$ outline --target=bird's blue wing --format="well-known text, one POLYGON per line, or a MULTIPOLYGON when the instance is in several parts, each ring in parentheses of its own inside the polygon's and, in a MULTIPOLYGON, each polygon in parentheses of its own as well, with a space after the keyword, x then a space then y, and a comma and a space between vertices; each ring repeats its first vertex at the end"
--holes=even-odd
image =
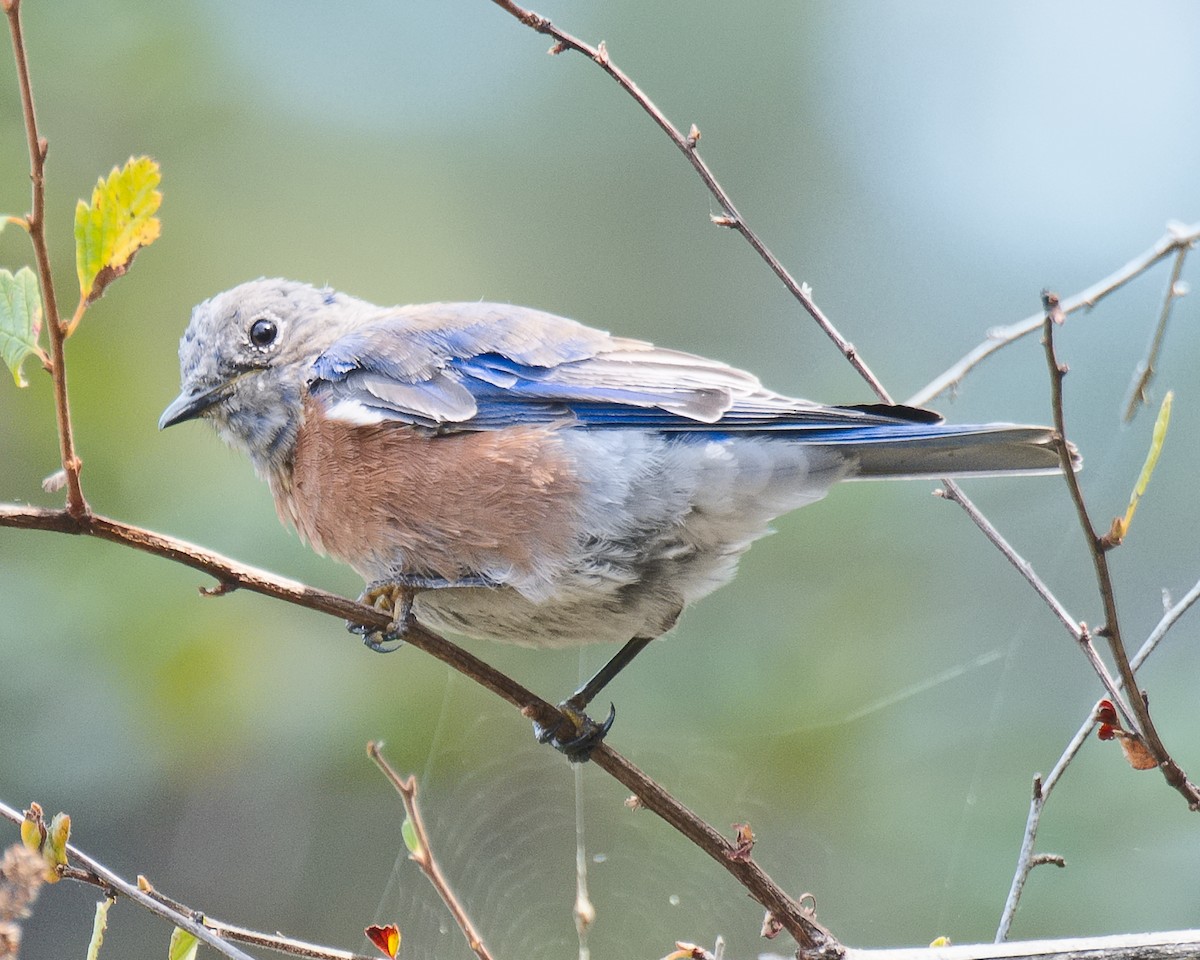
POLYGON ((939 422, 935 413, 890 407, 828 407, 766 391, 754 376, 717 361, 655 347, 642 341, 617 338, 567 319, 525 308, 474 302, 396 308, 339 339, 314 362, 310 388, 332 416, 358 423, 402 422, 445 431, 498 429, 515 424, 566 422, 591 428, 626 427, 676 431, 799 431, 813 439, 860 440, 882 427, 939 422))

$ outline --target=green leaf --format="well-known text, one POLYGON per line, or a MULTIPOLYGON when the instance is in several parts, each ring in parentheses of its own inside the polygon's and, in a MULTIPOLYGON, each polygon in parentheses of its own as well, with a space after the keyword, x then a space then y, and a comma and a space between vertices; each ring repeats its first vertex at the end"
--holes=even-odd
POLYGON ((161 180, 160 168, 154 160, 144 156, 130 159, 120 171, 114 167, 107 179, 101 178, 94 189, 90 206, 81 199, 77 205, 75 219, 76 260, 82 303, 89 303, 100 297, 109 283, 126 272, 137 250, 159 238, 161 223, 154 215, 161 204, 162 195, 157 189, 161 180))
POLYGON ((168 960, 194 960, 198 946, 198 941, 195 935, 176 926, 171 935, 168 952, 168 960))
POLYGON ((406 847, 412 855, 419 856, 423 850, 414 824, 410 818, 406 816, 401 828, 402 836, 406 847))
POLYGON ((45 356, 38 343, 43 313, 37 278, 29 267, 23 267, 15 274, 0 268, 0 355, 10 370, 18 387, 28 386, 22 371, 23 361, 32 354, 44 360, 45 356))
POLYGON ((110 898, 97 902, 92 934, 86 953, 86 960, 97 960, 107 926, 107 917, 109 909, 115 901, 110 898))
POLYGON ((1108 535, 1109 540, 1116 544, 1122 542, 1127 535, 1139 503, 1147 488, 1156 466, 1166 439, 1173 399, 1173 391, 1168 391, 1163 400, 1153 430, 1150 448, 1138 479, 1131 494, 1127 509, 1123 517, 1115 518, 1108 535))

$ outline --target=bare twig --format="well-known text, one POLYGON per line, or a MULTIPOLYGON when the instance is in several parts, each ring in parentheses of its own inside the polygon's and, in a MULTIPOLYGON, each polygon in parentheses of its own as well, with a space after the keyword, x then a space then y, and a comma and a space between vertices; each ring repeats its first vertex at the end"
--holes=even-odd
MULTIPOLYGON (((170 907, 144 892, 69 843, 67 849, 72 861, 82 867, 82 877, 73 871, 67 871, 66 876, 102 887, 107 891, 119 893, 188 932, 231 960, 253 960, 250 956, 205 927, 191 914, 170 907)), ((0 815, 18 825, 24 821, 23 814, 0 801, 0 815)))
POLYGON ((374 957, 306 942, 276 934, 268 934, 227 923, 196 910, 169 897, 154 888, 144 876, 139 875, 137 881, 138 888, 163 904, 183 914, 196 918, 207 928, 227 940, 260 947, 282 953, 320 960, 379 960, 374 957))
MULTIPOLYGON (((67 849, 72 860, 83 867, 68 866, 60 869, 64 878, 99 887, 109 894, 120 893, 196 936, 233 960, 252 960, 245 954, 227 941, 245 943, 315 960, 373 960, 367 956, 288 938, 278 934, 270 935, 225 923, 210 917, 157 891, 141 875, 133 885, 70 844, 67 849)), ((24 818, 21 813, 0 801, 0 815, 19 825, 24 818)))
POLYGON ((1065 479, 1071 494, 1092 560, 1104 611, 1105 623, 1098 633, 1108 640, 1111 654, 1122 682, 1130 694, 1129 700, 1136 722, 1136 731, 1158 764, 1167 782, 1185 797, 1193 810, 1200 809, 1200 791, 1189 780, 1168 752, 1153 724, 1146 701, 1139 691, 1121 636, 1114 589, 1107 559, 1108 544, 1097 534, 1089 516, 1078 478, 1071 466, 1071 458, 1066 438, 1062 382, 1068 369, 1059 363, 1054 348, 1053 329, 1057 322, 1061 322, 1061 311, 1058 299, 1053 293, 1043 294, 1044 316, 1044 345, 1051 383, 1051 395, 1057 443, 1065 479))
POLYGON ((415 849, 410 847, 409 858, 415 862, 428 879, 450 912, 472 951, 481 960, 492 960, 491 955, 465 909, 454 893, 433 854, 429 839, 417 801, 418 786, 414 776, 402 777, 382 755, 379 742, 370 742, 367 747, 368 755, 390 781, 400 797, 415 835, 415 849))
MULTIPOLYGON (((1024 835, 1010 891, 1005 903, 996 935, 996 942, 1002 942, 1008 938, 1024 886, 1030 872, 1037 865, 1034 852, 1036 837, 1043 809, 1053 789, 1088 738, 1096 724, 1094 709, 1080 726, 1047 777, 1036 778, 1024 835)), ((1156 648, 1172 627, 1200 598, 1200 582, 1197 582, 1185 596, 1165 613, 1131 661, 1131 666, 1135 672, 1156 648)))
MULTIPOLYGON (((1136 278, 1162 260, 1188 248, 1200 239, 1200 222, 1189 225, 1170 224, 1167 233, 1150 248, 1113 273, 1082 291, 1061 301, 1060 308, 1065 316, 1092 306, 1136 278)), ((1042 327, 1045 314, 1037 313, 1014 324, 989 330, 986 339, 944 372, 904 402, 909 405, 923 406, 942 393, 957 386, 972 369, 992 354, 1042 327)))
MULTIPOLYGON (((381 630, 389 626, 391 616, 376 609, 237 562, 190 543, 93 514, 76 520, 65 511, 0 503, 0 526, 91 536, 137 549, 200 570, 223 584, 223 592, 243 589, 381 630)), ((833 937, 791 898, 752 860, 731 859, 732 843, 604 742, 592 755, 593 762, 635 793, 645 807, 658 815, 730 872, 762 906, 776 915, 794 938, 810 953, 835 956, 840 949, 833 937)), ((563 721, 557 709, 490 665, 416 622, 410 625, 404 641, 430 654, 522 710, 524 716, 544 726, 555 726, 563 721)))
POLYGON ((80 482, 81 461, 75 451, 68 400, 65 348, 66 330, 59 317, 45 233, 45 165, 48 143, 38 132, 28 61, 20 17, 20 0, 1 0, 8 20, 16 64, 31 165, 32 210, 25 220, 34 251, 51 349, 50 366, 54 390, 61 459, 67 482, 67 511, 72 517, 81 518, 89 511, 80 482))
POLYGON ((557 27, 548 19, 509 0, 492 0, 495 4, 535 31, 553 38, 556 42, 549 52, 556 54, 570 50, 578 52, 592 60, 635 100, 686 157, 725 214, 711 218, 715 224, 738 231, 882 401, 892 403, 890 396, 851 343, 843 336, 817 306, 807 284, 799 284, 747 223, 698 152, 699 130, 693 126, 687 137, 674 125, 629 76, 613 63, 603 41, 596 46, 591 46, 557 27))
POLYGON ((1132 710, 1126 705, 1117 685, 1104 664, 1095 652, 1090 632, 1085 625, 1074 619, 1033 568, 1015 549, 966 496, 956 483, 948 479, 943 481, 943 489, 939 492, 942 497, 958 504, 993 545, 997 548, 1043 600, 1079 645, 1113 701, 1116 709, 1129 721, 1132 710))
POLYGON ((1174 303, 1183 295, 1184 289, 1180 281, 1184 264, 1191 246, 1181 246, 1176 253, 1159 317, 1145 357, 1137 366, 1124 413, 1124 421, 1131 422, 1137 411, 1148 400, 1148 388, 1154 377, 1157 363, 1174 303))
POLYGON ((1078 621, 1070 615, 1066 608, 1029 564, 965 495, 957 483, 946 479, 938 495, 958 504, 966 511, 969 517, 1050 608, 1054 615, 1077 640, 1082 639, 1078 621))

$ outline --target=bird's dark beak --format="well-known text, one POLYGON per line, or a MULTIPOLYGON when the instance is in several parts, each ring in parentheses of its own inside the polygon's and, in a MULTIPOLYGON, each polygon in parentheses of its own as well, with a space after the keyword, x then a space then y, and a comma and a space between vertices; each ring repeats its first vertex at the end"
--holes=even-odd
POLYGON ((227 385, 222 384, 205 391, 196 392, 184 390, 163 412, 158 423, 159 430, 199 417, 224 397, 227 385))

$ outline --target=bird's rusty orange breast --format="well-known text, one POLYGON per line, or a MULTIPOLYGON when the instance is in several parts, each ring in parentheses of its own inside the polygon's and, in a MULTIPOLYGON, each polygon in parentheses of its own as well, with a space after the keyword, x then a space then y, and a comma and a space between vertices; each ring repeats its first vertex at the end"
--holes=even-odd
POLYGON ((307 396, 291 465, 270 479, 278 511, 314 548, 349 563, 369 579, 383 577, 382 567, 408 572, 453 580, 506 566, 523 575, 568 552, 575 536, 580 481, 554 426, 514 426, 499 430, 436 435, 402 424, 357 425, 328 418, 318 402, 307 396))

